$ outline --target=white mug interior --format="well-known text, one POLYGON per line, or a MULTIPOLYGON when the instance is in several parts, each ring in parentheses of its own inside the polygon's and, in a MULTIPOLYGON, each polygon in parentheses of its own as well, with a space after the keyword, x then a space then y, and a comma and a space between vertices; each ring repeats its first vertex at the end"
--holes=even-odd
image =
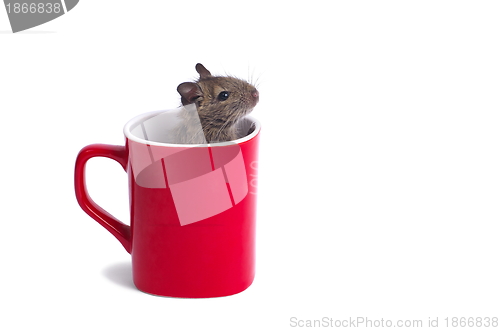
MULTIPOLYGON (((180 124, 182 120, 180 116, 181 111, 189 111, 196 112, 194 105, 187 105, 175 109, 155 111, 139 115, 129 121, 124 128, 124 133, 127 138, 140 143, 158 146, 181 146, 185 147, 192 146, 221 146, 241 143, 251 139, 259 133, 260 129, 260 124, 258 120, 250 116, 245 117, 237 123, 238 127, 237 131, 243 133, 238 139, 226 142, 221 142, 206 144, 178 144, 176 138, 173 133, 175 128, 180 124), (253 126, 254 130, 248 133, 253 126)), ((201 131, 201 122, 199 125, 201 131)))

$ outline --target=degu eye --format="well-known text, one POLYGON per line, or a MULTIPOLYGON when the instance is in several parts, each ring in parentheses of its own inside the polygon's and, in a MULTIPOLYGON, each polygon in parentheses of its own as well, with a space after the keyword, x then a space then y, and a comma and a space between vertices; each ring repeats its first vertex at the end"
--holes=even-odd
POLYGON ((218 96, 218 100, 223 101, 227 100, 229 97, 229 92, 225 91, 222 91, 218 96))

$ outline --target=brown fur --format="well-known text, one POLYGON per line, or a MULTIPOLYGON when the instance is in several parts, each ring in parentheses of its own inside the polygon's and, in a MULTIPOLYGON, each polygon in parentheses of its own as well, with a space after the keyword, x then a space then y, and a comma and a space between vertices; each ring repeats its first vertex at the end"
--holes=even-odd
POLYGON ((196 104, 196 112, 184 110, 180 115, 183 122, 177 129, 177 133, 181 143, 200 144, 206 142, 218 142, 234 140, 238 138, 236 126, 239 120, 251 112, 259 100, 258 92, 254 86, 238 78, 221 76, 212 76, 210 72, 202 64, 197 64, 196 69, 201 77, 195 82, 186 82, 179 85, 177 89, 181 96, 182 105, 196 104), (220 97, 221 92, 227 92, 228 96, 227 100, 221 100, 220 97), (200 128, 200 121, 202 128, 200 128))

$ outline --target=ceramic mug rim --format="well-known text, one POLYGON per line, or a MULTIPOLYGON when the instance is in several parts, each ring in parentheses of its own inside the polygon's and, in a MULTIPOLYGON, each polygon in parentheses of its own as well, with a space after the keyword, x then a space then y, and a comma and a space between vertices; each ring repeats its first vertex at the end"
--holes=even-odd
POLYGON ((187 144, 165 143, 154 141, 152 141, 137 137, 137 136, 131 133, 131 129, 137 125, 137 123, 165 112, 176 110, 177 109, 171 109, 167 110, 158 110, 140 114, 129 120, 125 125, 123 129, 124 134, 126 138, 135 142, 147 145, 166 147, 198 147, 221 146, 225 146, 243 143, 250 140, 259 134, 261 128, 261 124, 258 120, 251 116, 245 116, 245 118, 251 121, 255 126, 255 128, 253 132, 241 138, 235 140, 223 142, 202 144, 187 144))

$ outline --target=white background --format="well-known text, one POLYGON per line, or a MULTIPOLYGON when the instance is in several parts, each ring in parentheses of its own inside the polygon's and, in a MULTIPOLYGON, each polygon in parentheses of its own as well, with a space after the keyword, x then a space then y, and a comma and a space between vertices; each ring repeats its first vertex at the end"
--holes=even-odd
MULTIPOLYGON (((406 320, 438 318, 441 330, 449 317, 500 317, 500 225, 500 3, 494 1, 218 1, 81 1, 73 10, 58 19, 22 33, 12 34, 6 13, 0 8, 0 103, 1 117, 0 330, 295 330, 289 319, 311 320, 326 317, 336 319, 406 320), (122 127, 129 119, 143 112, 178 107, 177 84, 197 78, 194 66, 199 61, 215 74, 228 73, 258 82, 261 99, 253 114, 262 122, 258 211, 257 274, 254 284, 241 294, 217 299, 174 299, 147 295, 133 288, 129 255, 113 237, 80 209, 74 196, 73 172, 76 155, 83 146, 93 143, 123 144, 122 127)), ((128 222, 127 176, 117 163, 107 159, 92 159, 88 165, 88 185, 92 198, 121 220, 128 222)))

